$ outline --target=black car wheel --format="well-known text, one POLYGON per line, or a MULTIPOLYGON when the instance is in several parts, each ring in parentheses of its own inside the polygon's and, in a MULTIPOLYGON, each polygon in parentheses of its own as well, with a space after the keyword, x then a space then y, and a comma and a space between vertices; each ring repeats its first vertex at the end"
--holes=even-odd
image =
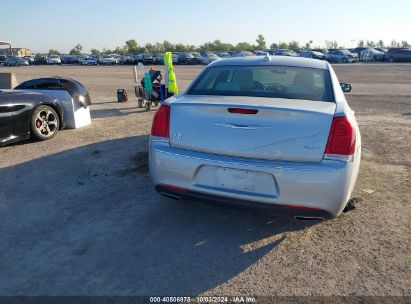
POLYGON ((395 61, 394 57, 390 56, 388 59, 389 62, 392 63, 395 61))
POLYGON ((32 114, 31 121, 31 128, 32 134, 36 139, 41 140, 46 140, 50 139, 55 136, 59 129, 60 123, 59 117, 55 110, 48 106, 41 105, 41 106, 36 107, 32 114))
POLYGON ((343 58, 342 62, 344 63, 348 63, 348 59, 347 58, 343 58))

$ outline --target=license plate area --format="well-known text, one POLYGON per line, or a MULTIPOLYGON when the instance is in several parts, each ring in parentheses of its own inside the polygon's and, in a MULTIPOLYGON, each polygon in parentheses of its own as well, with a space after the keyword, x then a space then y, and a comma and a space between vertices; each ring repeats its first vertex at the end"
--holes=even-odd
POLYGON ((199 170, 195 178, 194 186, 207 189, 219 191, 265 197, 270 197, 277 198, 277 189, 275 179, 272 174, 265 172, 232 168, 217 166, 202 166, 199 170))
POLYGON ((233 169, 229 168, 221 167, 215 167, 215 186, 218 187, 244 191, 253 191, 254 193, 256 181, 256 172, 254 171, 233 169))

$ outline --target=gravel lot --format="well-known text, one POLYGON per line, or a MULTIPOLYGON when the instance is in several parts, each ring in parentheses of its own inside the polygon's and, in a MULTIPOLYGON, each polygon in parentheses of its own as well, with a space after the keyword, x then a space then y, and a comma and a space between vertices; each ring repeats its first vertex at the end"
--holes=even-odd
MULTIPOLYGON (((353 84, 353 91, 346 96, 356 114, 363 137, 363 158, 354 196, 362 200, 357 209, 333 220, 317 223, 276 218, 244 210, 212 206, 193 202, 178 202, 159 196, 151 186, 147 169, 147 146, 153 112, 146 112, 136 107, 136 98, 132 96, 132 67, 109 67, 47 66, 12 68, 0 67, 0 71, 14 71, 19 81, 41 76, 68 76, 78 79, 89 88, 94 104, 92 108, 92 125, 76 130, 63 130, 52 140, 44 142, 27 142, 0 148, 0 295, 193 295, 202 294, 225 295, 279 295, 283 296, 318 295, 399 295, 411 296, 410 245, 411 184, 410 179, 411 155, 411 64, 355 64, 335 66, 339 79, 353 84), (122 104, 115 103, 117 87, 129 90, 130 102, 122 104)), ((203 67, 177 67, 176 72, 180 87, 184 88, 203 67)))

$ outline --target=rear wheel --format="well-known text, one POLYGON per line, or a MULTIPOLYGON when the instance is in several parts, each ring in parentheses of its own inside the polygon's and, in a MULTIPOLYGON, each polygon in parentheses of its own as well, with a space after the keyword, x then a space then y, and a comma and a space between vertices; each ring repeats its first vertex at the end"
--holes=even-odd
POLYGON ((348 62, 347 58, 343 58, 342 62, 344 63, 348 63, 348 62))
POLYGON ((33 137, 39 140, 46 140, 50 139, 55 136, 59 129, 60 125, 60 121, 58 115, 54 109, 48 106, 42 106, 37 106, 33 112, 31 119, 31 129, 33 137))
POLYGON ((143 108, 143 99, 139 98, 141 99, 138 99, 138 106, 139 108, 143 108))
POLYGON ((392 63, 395 61, 394 58, 395 57, 390 56, 388 59, 389 62, 392 63))
POLYGON ((145 103, 145 107, 146 111, 150 111, 151 109, 151 101, 150 103, 149 101, 145 103))

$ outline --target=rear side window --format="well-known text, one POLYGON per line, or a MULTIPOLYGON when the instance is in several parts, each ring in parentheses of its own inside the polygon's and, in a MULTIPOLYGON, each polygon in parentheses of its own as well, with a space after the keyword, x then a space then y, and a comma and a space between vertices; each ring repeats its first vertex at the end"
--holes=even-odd
POLYGON ((55 79, 33 79, 35 80, 30 80, 23 83, 16 87, 15 89, 29 89, 48 90, 64 90, 64 89, 60 84, 59 80, 55 79))
POLYGON ((42 83, 37 85, 36 86, 35 84, 33 88, 35 89, 52 90, 63 90, 65 89, 61 87, 60 84, 56 83, 42 83))
POLYGON ((334 97, 329 73, 327 70, 298 67, 280 66, 219 66, 206 69, 200 77, 195 82, 186 94, 193 95, 206 95, 239 96, 297 99, 320 101, 334 102, 334 97))

